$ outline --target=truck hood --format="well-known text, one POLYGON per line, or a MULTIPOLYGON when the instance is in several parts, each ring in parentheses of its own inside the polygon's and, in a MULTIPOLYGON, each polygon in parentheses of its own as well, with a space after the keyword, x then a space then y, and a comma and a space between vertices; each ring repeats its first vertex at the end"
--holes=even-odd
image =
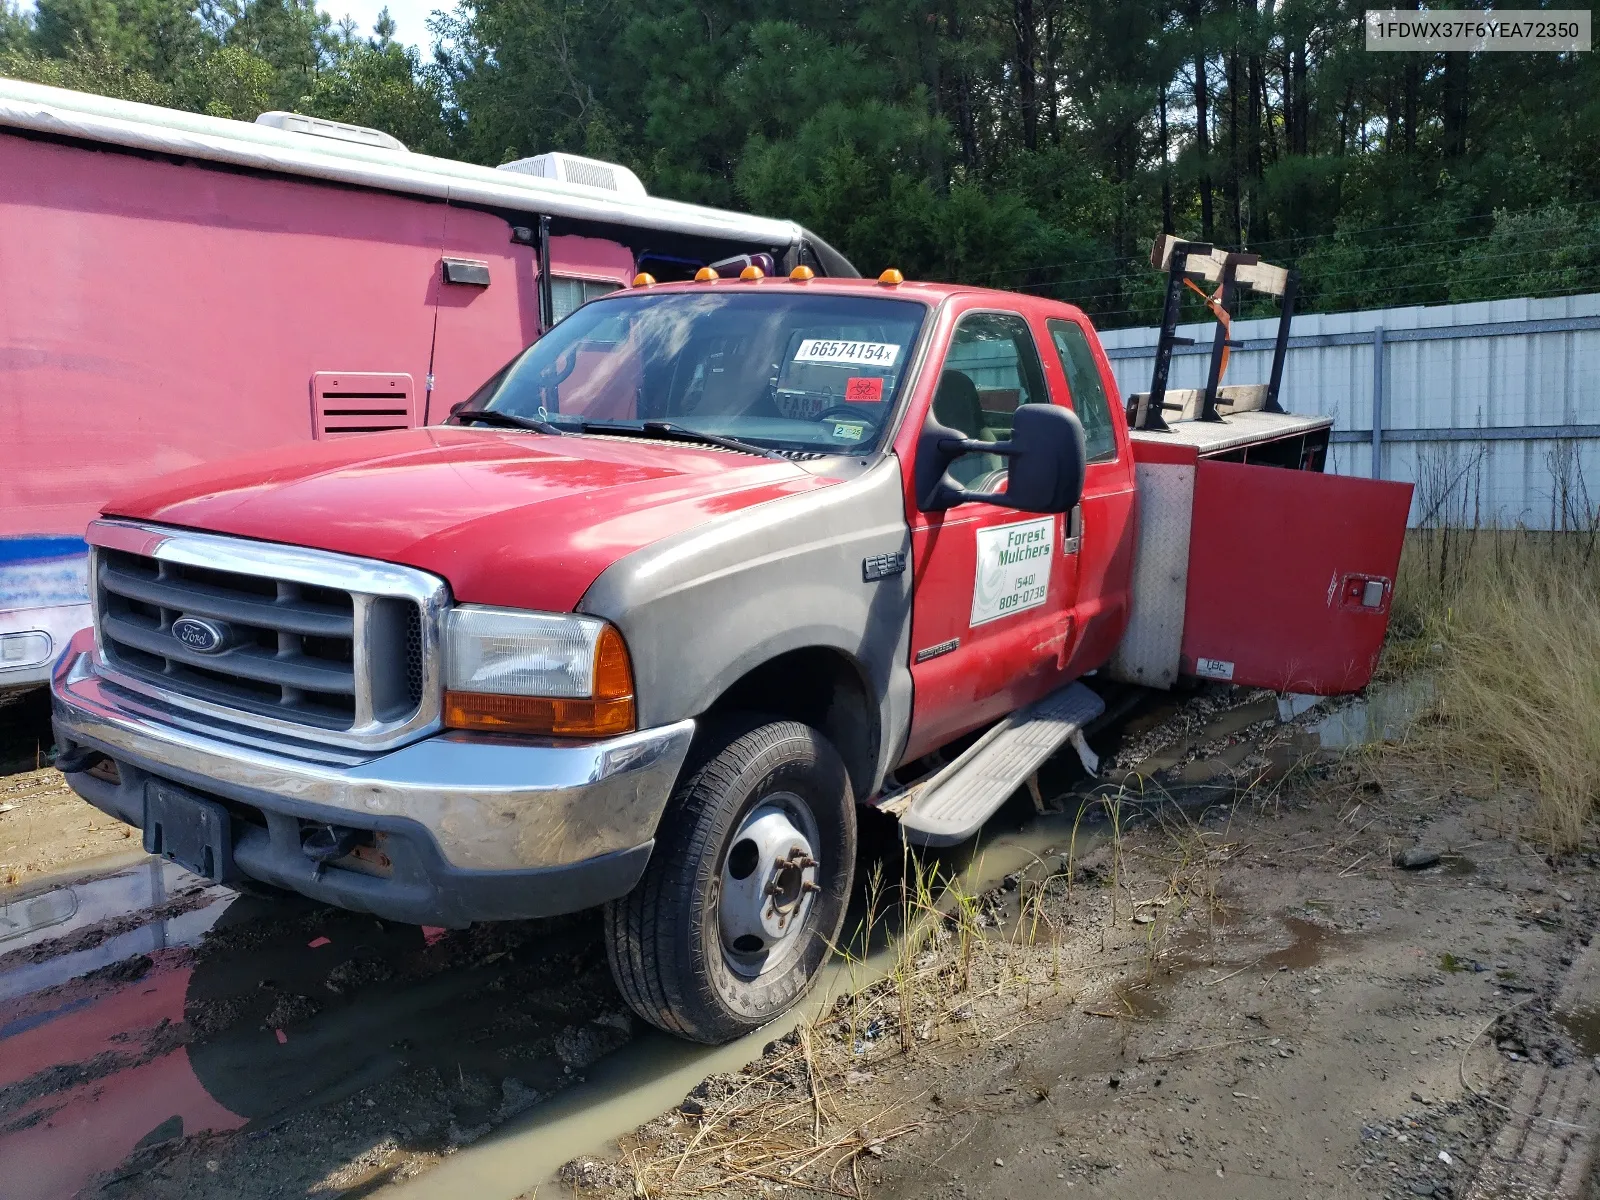
POLYGON ((836 482, 784 462, 678 443, 615 437, 559 436, 441 426, 285 448, 189 469, 163 478, 156 487, 107 503, 106 514, 381 559, 430 571, 446 579, 458 601, 570 612, 597 576, 621 556, 728 512, 836 482))

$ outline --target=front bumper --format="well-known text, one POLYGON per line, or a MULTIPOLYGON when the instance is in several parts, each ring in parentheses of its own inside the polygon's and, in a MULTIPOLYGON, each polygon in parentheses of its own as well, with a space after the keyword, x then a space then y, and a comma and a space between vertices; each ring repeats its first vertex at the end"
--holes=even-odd
POLYGON ((54 668, 51 681, 56 739, 64 752, 78 746, 102 753, 118 764, 116 783, 86 769, 67 774, 68 783, 90 803, 125 822, 143 828, 146 785, 153 780, 171 782, 225 806, 231 815, 232 861, 238 873, 328 902, 398 920, 457 927, 475 920, 520 918, 571 912, 623 895, 636 883, 648 860, 656 827, 694 735, 692 720, 590 744, 443 733, 366 760, 324 753, 312 743, 290 743, 249 728, 205 720, 120 688, 94 671, 92 630, 78 633, 54 668), (304 829, 322 823, 371 833, 375 854, 318 865, 300 849, 304 829))

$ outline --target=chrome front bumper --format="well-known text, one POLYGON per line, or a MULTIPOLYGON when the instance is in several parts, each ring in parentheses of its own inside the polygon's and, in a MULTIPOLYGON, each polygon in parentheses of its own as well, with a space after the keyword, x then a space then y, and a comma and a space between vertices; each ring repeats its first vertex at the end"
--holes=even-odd
MULTIPOLYGON (((603 856, 648 847, 685 758, 696 726, 692 719, 603 741, 580 743, 444 733, 362 761, 315 761, 292 743, 277 751, 258 731, 224 725, 198 726, 192 713, 174 712, 103 679, 94 668, 92 630, 76 634, 52 672, 53 716, 59 740, 102 752, 135 775, 146 774, 281 817, 348 824, 354 828, 426 833, 447 871, 460 872, 526 871, 570 866, 603 856)), ((67 778, 85 798, 131 824, 143 824, 125 785, 118 798, 81 772, 67 778)), ((248 871, 248 855, 238 857, 248 871)))

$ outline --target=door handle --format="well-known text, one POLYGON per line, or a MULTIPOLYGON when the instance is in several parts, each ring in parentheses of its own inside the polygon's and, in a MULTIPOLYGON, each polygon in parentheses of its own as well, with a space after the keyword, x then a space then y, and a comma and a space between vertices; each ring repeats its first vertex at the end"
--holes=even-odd
POLYGON ((1082 518, 1081 505, 1076 505, 1066 516, 1063 527, 1063 554, 1078 554, 1081 549, 1082 527, 1082 518))

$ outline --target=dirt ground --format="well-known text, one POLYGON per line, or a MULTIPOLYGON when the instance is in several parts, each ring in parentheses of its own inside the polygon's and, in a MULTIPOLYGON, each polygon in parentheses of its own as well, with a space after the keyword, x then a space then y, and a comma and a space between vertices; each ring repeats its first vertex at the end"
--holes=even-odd
POLYGON ((1523 1075, 1551 1067, 1585 1081, 1594 1071, 1593 1012, 1552 1013, 1561 978, 1593 928, 1596 859, 1581 855, 1553 864, 1516 836, 1508 803, 1446 792, 1391 769, 1378 781, 1359 759, 1188 819, 1168 809, 1069 866, 1058 854, 977 904, 996 921, 970 984, 953 977, 956 916, 911 965, 922 978, 907 985, 905 965, 741 1072, 708 1080, 679 1108, 624 1139, 614 1155, 569 1163, 563 1180, 578 1193, 747 1195, 775 1191, 937 1199, 1063 1196, 1233 1198, 1511 1195, 1472 1184, 1523 1075), (1393 865, 1394 854, 1421 847, 1439 855, 1436 864, 1412 871, 1393 865))
POLYGON ((58 771, 48 768, 0 777, 0 886, 15 886, 73 865, 140 848, 138 831, 96 810, 74 794, 58 771))
MULTIPOLYGON (((744 1071, 708 1077, 675 1109, 627 1134, 650 1111, 628 1097, 653 1086, 664 1062, 741 1061, 642 1031, 611 987, 593 915, 442 931, 395 925, 290 898, 235 894, 152 860, 0 892, 0 1193, 17 1200, 63 1197, 350 1197, 391 1194, 498 1153, 496 1185, 408 1195, 721 1195, 1237 1197, 1499 1196, 1472 1183, 1530 1084, 1545 1072, 1589 1084, 1600 1018, 1558 991, 1591 928, 1597 860, 1584 853, 1551 863, 1517 833, 1518 798, 1470 795, 1365 755, 1308 762, 1317 712, 1282 727, 1272 698, 1216 689, 1142 710, 1107 736, 1116 756, 1092 788, 1071 759, 1053 764, 1043 782, 1066 811, 1040 817, 1019 793, 973 845, 929 861, 962 889, 897 913, 888 882, 856 909, 878 932, 824 1004, 744 1071), (1394 853, 1418 846, 1439 852, 1439 863, 1415 871, 1393 866, 1394 853), (524 1152, 549 1127, 580 1131, 524 1152)), ((41 772, 0 778, 30 799, 63 859, 90 851, 104 821, 41 772)), ((861 870, 893 880, 905 860, 870 822, 861 870)))
POLYGON ((66 868, 112 855, 139 850, 137 832, 98 812, 71 792, 61 775, 46 764, 51 747, 47 693, 0 694, 0 887, 12 887, 66 868))
MULTIPOLYGON (((1529 989, 1549 993, 1589 916, 1589 871, 1555 877, 1541 860, 1494 836, 1485 806, 1456 801, 1417 824, 1395 811, 1361 834, 1349 834, 1339 804, 1322 804, 1274 819, 1237 821, 1215 840, 1234 843, 1218 884, 1220 910, 1179 919, 1169 950, 1152 973, 1137 963, 1071 997, 1055 1020, 1043 1019, 959 1064, 929 1063, 926 1084, 954 1116, 950 1149, 932 1129, 898 1147, 882 1175, 884 1195, 961 1196, 1045 1195, 1062 1179, 1092 1195, 1219 1197, 1460 1195, 1500 1115, 1473 1100, 1467 1085, 1507 1093, 1495 1045, 1475 1036, 1529 989), (1456 853, 1428 872, 1403 872, 1386 866, 1390 848, 1414 841, 1456 853), (1568 912, 1553 893, 1560 886, 1576 897, 1568 912)), ((1534 1053, 1572 1063, 1581 1052, 1548 1023, 1530 1023, 1519 1041, 1534 1053)), ((1107 916, 1090 905, 1077 922, 1107 916)))

